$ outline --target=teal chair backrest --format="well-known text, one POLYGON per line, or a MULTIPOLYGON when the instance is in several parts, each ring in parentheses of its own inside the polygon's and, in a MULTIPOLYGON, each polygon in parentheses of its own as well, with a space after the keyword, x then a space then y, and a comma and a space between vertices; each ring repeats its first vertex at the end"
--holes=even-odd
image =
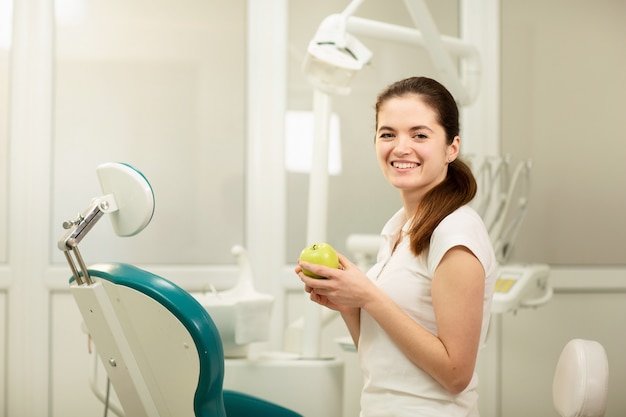
POLYGON ((130 417, 265 417, 302 417, 298 413, 249 395, 223 389, 224 369, 223 349, 218 330, 207 312, 194 297, 171 281, 131 265, 120 263, 107 263, 90 266, 87 271, 94 281, 93 285, 78 285, 71 279, 71 290, 126 415, 130 417))

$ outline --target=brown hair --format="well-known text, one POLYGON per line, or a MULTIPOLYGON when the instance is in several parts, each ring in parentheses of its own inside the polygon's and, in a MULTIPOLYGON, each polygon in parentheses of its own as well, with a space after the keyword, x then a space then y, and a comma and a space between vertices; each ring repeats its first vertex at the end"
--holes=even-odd
MULTIPOLYGON (((477 191, 477 183, 471 170, 467 164, 458 158, 448 164, 447 178, 426 193, 416 209, 409 229, 411 249, 414 254, 418 256, 429 247, 431 237, 434 230, 444 218, 460 207, 469 203, 474 197, 477 191)), ((380 108, 387 100, 412 94, 417 96, 436 113, 437 120, 446 133, 446 141, 448 145, 452 144, 455 137, 459 135, 459 113, 457 105, 451 93, 440 83, 432 79, 424 77, 412 77, 394 83, 381 92, 377 98, 375 107, 376 115, 376 127, 378 127, 378 115, 380 108)))

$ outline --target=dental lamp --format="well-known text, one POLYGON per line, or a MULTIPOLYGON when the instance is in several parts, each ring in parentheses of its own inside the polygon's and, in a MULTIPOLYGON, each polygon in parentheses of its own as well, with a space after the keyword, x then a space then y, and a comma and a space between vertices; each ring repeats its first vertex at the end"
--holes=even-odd
POLYGON ((71 220, 63 222, 63 228, 67 231, 58 243, 58 248, 63 252, 76 280, 79 285, 85 284, 89 285, 93 284, 85 263, 77 246, 104 214, 108 214, 115 233, 119 236, 126 237, 134 236, 143 230, 150 222, 153 216, 155 208, 154 192, 144 175, 127 164, 119 163, 104 163, 96 169, 104 195, 94 198, 86 210, 71 220))
POLYGON ((305 59, 304 66, 308 81, 316 88, 332 94, 350 94, 350 84, 354 76, 370 61, 372 54, 358 39, 346 32, 344 22, 339 15, 332 15, 325 19, 321 24, 314 38, 308 46, 308 53, 305 59))
MULTIPOLYGON (((356 38, 355 34, 378 38, 387 41, 425 47, 433 62, 441 79, 460 105, 469 105, 476 99, 480 77, 480 59, 477 49, 472 45, 459 39, 440 35, 424 0, 404 0, 416 29, 352 16, 364 0, 352 0, 342 13, 330 15, 322 21, 309 45, 302 69, 313 88, 314 136, 312 166, 309 182, 307 230, 307 244, 326 240, 327 219, 329 126, 331 114, 331 94, 348 95, 351 90, 350 85, 355 75, 369 63, 373 53, 356 38), (453 56, 461 59, 461 76, 457 71, 453 56)), ((306 358, 318 358, 322 319, 320 307, 309 302, 306 308, 303 335, 302 356, 306 358)))

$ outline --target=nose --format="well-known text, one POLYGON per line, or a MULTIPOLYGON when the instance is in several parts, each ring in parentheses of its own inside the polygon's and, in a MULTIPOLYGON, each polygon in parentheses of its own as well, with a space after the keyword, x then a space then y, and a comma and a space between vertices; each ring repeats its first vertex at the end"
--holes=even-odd
POLYGON ((406 135, 399 135, 396 140, 396 143, 394 149, 394 153, 398 155, 406 155, 410 153, 411 151, 411 142, 410 138, 406 135))

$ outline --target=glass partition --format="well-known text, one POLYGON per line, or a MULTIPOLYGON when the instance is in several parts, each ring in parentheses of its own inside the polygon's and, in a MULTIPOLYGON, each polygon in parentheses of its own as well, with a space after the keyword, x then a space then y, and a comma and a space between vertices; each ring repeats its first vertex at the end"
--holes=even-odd
MULTIPOLYGON (((55 4, 56 48, 54 99, 54 129, 52 187, 52 237, 54 246, 63 233, 62 223, 88 207, 91 198, 102 195, 95 170, 103 162, 126 162, 144 173, 155 191, 156 208, 152 223, 138 236, 127 238, 116 237, 108 220, 104 217, 81 244, 81 252, 87 262, 110 261, 157 264, 222 264, 235 263, 229 248, 243 242, 244 201, 245 17, 245 0, 226 1, 220 0, 93 0, 89 2, 57 0, 55 4)), ((64 262, 62 252, 53 251, 53 263, 64 262)))

